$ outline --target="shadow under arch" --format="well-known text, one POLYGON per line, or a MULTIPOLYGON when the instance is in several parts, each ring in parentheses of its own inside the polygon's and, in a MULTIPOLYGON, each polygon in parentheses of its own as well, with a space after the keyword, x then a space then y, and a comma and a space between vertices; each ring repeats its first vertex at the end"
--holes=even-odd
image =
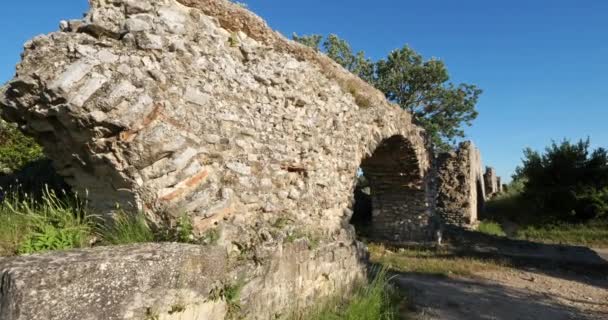
POLYGON ((394 135, 380 142, 372 154, 362 160, 357 177, 358 182, 354 192, 353 215, 350 222, 354 225, 359 236, 377 241, 418 241, 430 239, 429 224, 431 216, 428 204, 428 185, 425 173, 421 168, 416 151, 410 140, 401 135, 394 135))

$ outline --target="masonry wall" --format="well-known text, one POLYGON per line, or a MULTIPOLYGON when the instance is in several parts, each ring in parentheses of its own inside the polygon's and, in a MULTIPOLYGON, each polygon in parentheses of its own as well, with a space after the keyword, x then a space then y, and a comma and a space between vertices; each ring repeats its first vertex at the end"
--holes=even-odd
POLYGON ((496 170, 492 167, 486 167, 486 171, 484 174, 484 178, 486 198, 489 199, 498 194, 502 192, 503 187, 502 185, 501 178, 497 175, 496 170))
POLYGON ((417 169, 419 165, 415 152, 408 140, 400 136, 394 136, 384 141, 374 152, 371 156, 363 160, 361 167, 370 185, 372 204, 372 231, 371 236, 376 239, 381 239, 395 241, 424 240, 428 238, 430 233, 429 224, 431 213, 426 196, 427 189, 424 178, 417 169))
POLYGON ((430 213, 425 214, 421 198, 430 163, 421 128, 413 124, 411 115, 390 103, 379 92, 316 51, 285 39, 248 11, 224 0, 92 0, 90 12, 81 20, 62 21, 60 31, 28 40, 14 79, 0 90, 2 117, 21 126, 24 131, 42 144, 58 173, 80 194, 86 194, 95 212, 111 220, 116 206, 129 211, 144 211, 158 225, 170 227, 184 214, 192 220, 196 239, 214 231, 222 235, 217 244, 228 253, 228 273, 239 270, 253 286, 246 286, 242 307, 248 319, 267 319, 292 307, 287 301, 299 301, 298 308, 313 303, 315 298, 338 292, 364 274, 363 253, 358 246, 349 220, 358 167, 390 138, 400 136, 399 146, 407 146, 405 157, 390 172, 406 175, 395 179, 370 165, 369 172, 375 176, 378 233, 388 238, 412 239, 423 235, 430 213), (308 244, 300 252, 303 262, 293 266, 289 260, 276 257, 295 239, 308 244), (292 290, 300 279, 314 279, 302 291, 292 290), (332 248, 344 248, 344 255, 339 259, 332 248))
POLYGON ((452 225, 469 227, 474 225, 486 199, 480 152, 471 142, 462 142, 456 151, 442 154, 438 156, 437 165, 437 213, 444 223, 452 225))

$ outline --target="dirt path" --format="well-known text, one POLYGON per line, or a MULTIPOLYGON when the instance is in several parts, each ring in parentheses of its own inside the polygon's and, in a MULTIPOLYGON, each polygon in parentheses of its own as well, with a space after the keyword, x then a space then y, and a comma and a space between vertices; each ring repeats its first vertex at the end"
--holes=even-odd
MULTIPOLYGON (((540 256, 535 255, 533 262, 522 262, 516 267, 506 267, 476 272, 473 276, 467 277, 460 276, 442 277, 417 274, 398 273, 395 278, 397 285, 404 290, 409 298, 409 303, 414 309, 409 318, 420 320, 573 320, 608 320, 608 270, 602 266, 587 264, 571 264, 566 268, 559 267, 552 263, 536 259, 540 256)), ((586 262, 597 262, 597 257, 608 259, 608 250, 598 249, 593 259, 586 262)), ((548 261, 553 261, 553 255, 547 255, 548 261)))
POLYGON ((416 311, 413 315, 413 319, 428 320, 474 320, 479 319, 512 320, 582 320, 586 319, 601 320, 608 319, 608 279, 590 279, 579 275, 565 274, 548 275, 530 271, 508 269, 504 271, 483 272, 472 278, 442 278, 418 275, 399 275, 396 280, 400 287, 405 288, 416 311))
POLYGON ((608 248, 596 248, 592 250, 597 253, 599 257, 600 257, 604 260, 608 262, 608 248))

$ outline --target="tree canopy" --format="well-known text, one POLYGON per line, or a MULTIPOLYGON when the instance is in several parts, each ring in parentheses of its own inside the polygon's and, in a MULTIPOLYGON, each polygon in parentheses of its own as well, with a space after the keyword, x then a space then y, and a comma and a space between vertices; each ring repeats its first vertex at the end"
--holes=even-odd
POLYGON ((529 148, 525 149, 522 165, 516 169, 514 180, 525 180, 524 195, 534 200, 543 209, 566 216, 573 215, 578 218, 587 219, 608 214, 608 150, 601 148, 590 151, 590 140, 586 139, 573 143, 568 140, 564 140, 559 143, 553 142, 542 154, 529 148))
POLYGON ((425 128, 432 145, 439 150, 446 150, 455 143, 457 138, 465 137, 463 126, 471 124, 478 114, 475 108, 479 97, 482 91, 474 85, 468 84, 454 84, 449 81, 449 76, 446 66, 441 60, 435 59, 426 60, 418 53, 407 45, 390 53, 387 58, 375 62, 365 56, 363 51, 354 52, 349 44, 335 34, 331 34, 325 38, 321 35, 312 35, 300 36, 293 34, 294 40, 324 53, 348 70, 371 84, 384 93, 389 100, 400 105, 404 109, 412 113, 415 121, 425 128))

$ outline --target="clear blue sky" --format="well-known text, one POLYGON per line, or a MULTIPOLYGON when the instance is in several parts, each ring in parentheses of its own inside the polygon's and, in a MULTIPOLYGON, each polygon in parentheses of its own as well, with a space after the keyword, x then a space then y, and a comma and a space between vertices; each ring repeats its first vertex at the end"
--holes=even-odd
MULTIPOLYGON (((323 0, 243 0, 254 11, 268 21, 271 26, 284 34, 335 33, 348 40, 356 50, 363 50, 374 59, 382 58, 390 51, 407 43, 427 57, 438 57, 446 62, 454 81, 476 84, 485 90, 478 107, 481 114, 467 134, 481 149, 484 162, 497 168, 500 175, 507 177, 519 163, 524 146, 541 149, 553 139, 590 137, 595 146, 608 146, 608 0, 522 0, 500 1, 474 0, 430 0, 422 1, 388 0, 363 1, 323 0)), ((0 48, 0 81, 4 82, 12 76, 23 43, 34 35, 54 31, 61 19, 80 17, 87 7, 86 0, 23 0, 4 3, 0 12, 0 48)))

